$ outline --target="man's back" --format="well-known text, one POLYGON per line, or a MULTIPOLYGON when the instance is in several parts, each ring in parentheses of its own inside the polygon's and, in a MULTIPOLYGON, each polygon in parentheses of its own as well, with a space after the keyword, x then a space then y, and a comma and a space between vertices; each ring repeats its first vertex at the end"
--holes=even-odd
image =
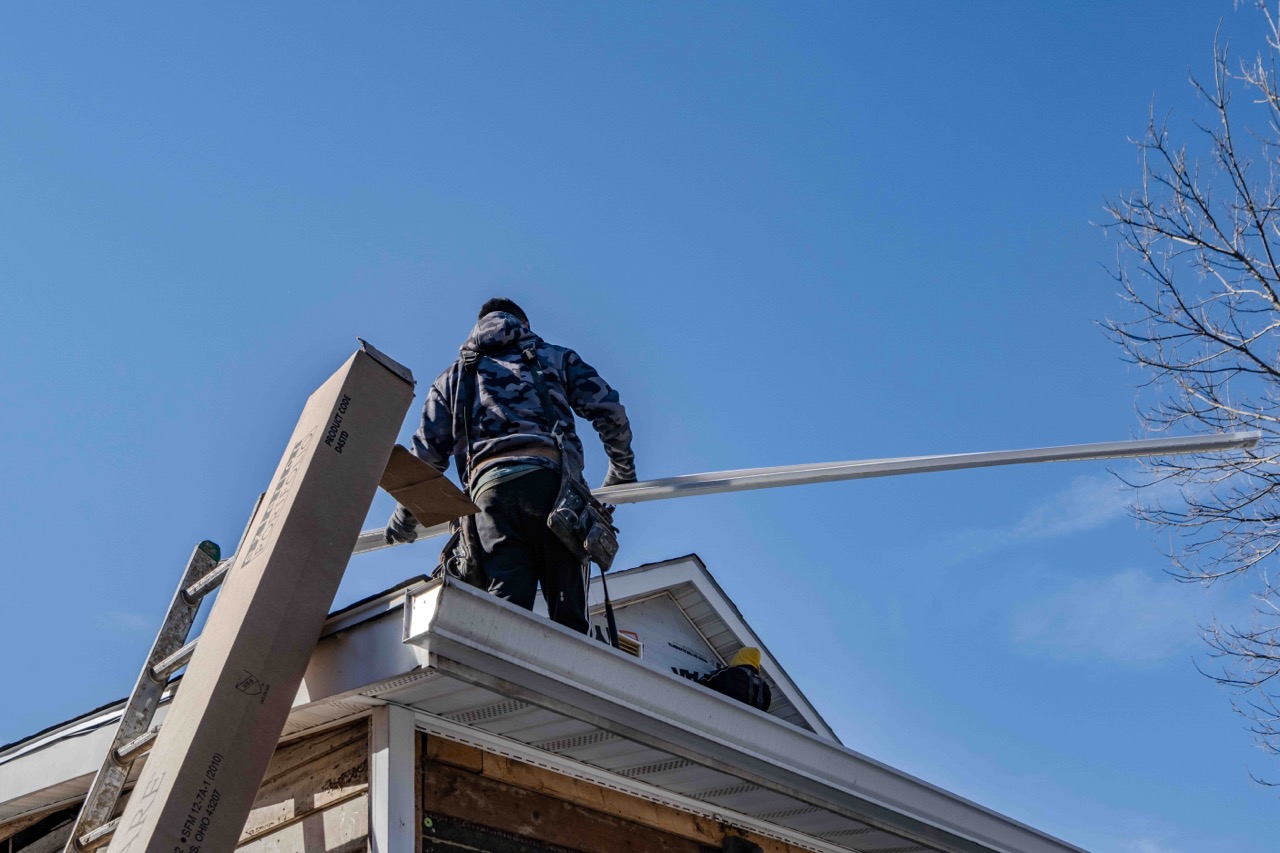
MULTIPOLYGON (((455 458, 461 482, 481 511, 463 520, 456 548, 443 555, 442 565, 463 566, 462 575, 487 587, 490 592, 529 610, 540 585, 552 620, 581 633, 589 631, 586 594, 588 569, 577 534, 549 527, 548 519, 563 494, 589 495, 578 485, 584 452, 574 426, 574 414, 589 419, 602 440, 609 462, 605 485, 636 480, 630 423, 617 393, 573 350, 547 343, 531 331, 526 314, 508 299, 486 301, 457 361, 434 381, 425 398, 421 422, 413 441, 413 453, 443 472, 455 458)), ((388 541, 412 541, 416 521, 400 506, 386 528, 388 541)), ((607 539, 613 535, 607 517, 594 509, 607 539)))
POLYGON ((414 453, 440 470, 446 469, 449 457, 459 455, 469 445, 469 474, 472 481, 497 460, 515 458, 530 451, 532 460, 557 447, 551 431, 558 424, 564 437, 565 449, 583 460, 583 449, 574 427, 574 413, 592 421, 609 457, 611 479, 621 482, 635 479, 630 424, 618 394, 573 350, 545 342, 514 315, 496 310, 484 316, 477 323, 461 349, 477 354, 470 371, 462 357, 436 379, 426 397, 421 425, 414 437, 414 453), (523 355, 530 348, 536 356, 554 412, 544 412, 533 375, 533 367, 523 355))

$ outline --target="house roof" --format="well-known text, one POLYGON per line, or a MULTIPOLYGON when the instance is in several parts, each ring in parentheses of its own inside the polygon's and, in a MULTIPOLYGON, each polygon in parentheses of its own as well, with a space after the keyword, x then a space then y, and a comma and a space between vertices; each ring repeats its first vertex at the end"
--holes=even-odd
MULTIPOLYGON (((480 591, 457 583, 416 579, 332 614, 311 660, 283 736, 290 737, 386 703, 412 709, 421 730, 730 823, 813 851, 855 850, 864 853, 1080 853, 1079 849, 842 746, 694 555, 609 574, 610 591, 625 628, 625 610, 666 596, 722 661, 744 644, 762 648, 762 667, 776 687, 770 715, 709 691, 670 671, 593 641, 480 591)), ((66 723, 0 750, 0 821, 49 809, 82 797, 108 746, 120 706, 66 723)))
MULTIPOLYGON (((838 737, 795 684, 761 639, 750 627, 735 604, 727 596, 697 554, 691 554, 608 574, 607 585, 622 629, 629 628, 627 609, 661 596, 672 601, 696 632, 714 652, 718 664, 726 664, 744 645, 761 649, 761 673, 770 685, 773 699, 768 713, 838 743, 838 737)), ((603 619, 603 591, 601 577, 591 578, 589 606, 594 618, 603 619)), ((536 612, 546 612, 541 600, 536 612)))

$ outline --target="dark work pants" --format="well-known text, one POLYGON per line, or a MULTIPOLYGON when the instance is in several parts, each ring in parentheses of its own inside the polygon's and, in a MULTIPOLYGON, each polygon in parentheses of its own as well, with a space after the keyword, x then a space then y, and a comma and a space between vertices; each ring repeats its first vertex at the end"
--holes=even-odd
POLYGON ((534 471, 486 489, 475 501, 482 511, 475 516, 479 543, 478 563, 490 579, 489 592, 526 609, 532 609, 539 581, 551 620, 584 634, 589 631, 586 596, 588 564, 577 560, 545 523, 559 492, 560 473, 547 469, 534 471))

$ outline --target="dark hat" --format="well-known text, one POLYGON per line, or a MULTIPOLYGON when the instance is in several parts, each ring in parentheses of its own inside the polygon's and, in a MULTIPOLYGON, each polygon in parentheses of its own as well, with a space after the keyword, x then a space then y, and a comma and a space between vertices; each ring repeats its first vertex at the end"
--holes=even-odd
POLYGON ((514 315, 527 326, 529 322, 527 315, 515 302, 506 298, 497 297, 487 300, 481 307, 477 319, 480 319, 492 312, 499 311, 514 315))

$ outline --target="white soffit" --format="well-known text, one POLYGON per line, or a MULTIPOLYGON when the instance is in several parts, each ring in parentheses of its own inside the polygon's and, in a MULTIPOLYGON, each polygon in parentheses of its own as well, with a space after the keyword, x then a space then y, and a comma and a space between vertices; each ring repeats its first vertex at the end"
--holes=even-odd
POLYGON ((700 687, 676 675, 645 666, 633 658, 471 588, 437 581, 410 593, 404 616, 405 643, 428 654, 430 677, 363 691, 456 725, 475 729, 776 826, 777 831, 801 833, 825 845, 868 853, 1079 853, 1079 849, 818 736, 700 687))

